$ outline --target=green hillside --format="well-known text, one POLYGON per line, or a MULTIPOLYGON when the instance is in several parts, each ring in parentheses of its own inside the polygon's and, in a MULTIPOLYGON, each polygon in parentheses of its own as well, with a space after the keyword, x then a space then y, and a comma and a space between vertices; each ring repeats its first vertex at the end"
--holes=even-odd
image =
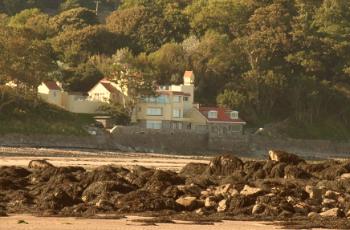
POLYGON ((73 114, 65 111, 59 108, 40 101, 35 102, 32 98, 26 98, 22 96, 17 96, 7 89, 5 93, 3 88, 0 89, 4 91, 0 93, 0 134, 16 133, 27 134, 52 134, 75 135, 87 135, 87 133, 84 129, 84 126, 94 123, 92 117, 88 115, 73 114))

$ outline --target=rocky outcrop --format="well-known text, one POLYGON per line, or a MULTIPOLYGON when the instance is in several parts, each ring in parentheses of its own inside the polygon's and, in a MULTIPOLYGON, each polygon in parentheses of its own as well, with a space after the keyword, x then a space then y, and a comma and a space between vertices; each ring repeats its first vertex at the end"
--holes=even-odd
POLYGON ((350 215, 350 179, 342 175, 350 173, 350 167, 349 162, 337 161, 330 161, 311 164, 298 160, 289 162, 283 158, 274 158, 264 161, 249 161, 245 162, 231 155, 215 157, 209 164, 189 164, 179 173, 136 166, 128 168, 109 166, 102 166, 89 171, 81 167, 56 167, 47 162, 41 166, 28 168, 12 167, 0 167, 0 216, 4 216, 8 213, 25 212, 49 215, 80 216, 107 213, 119 213, 158 212, 192 216, 196 215, 205 216, 209 215, 224 216, 242 216, 258 218, 276 219, 307 217, 311 219, 334 218, 343 218, 350 215))

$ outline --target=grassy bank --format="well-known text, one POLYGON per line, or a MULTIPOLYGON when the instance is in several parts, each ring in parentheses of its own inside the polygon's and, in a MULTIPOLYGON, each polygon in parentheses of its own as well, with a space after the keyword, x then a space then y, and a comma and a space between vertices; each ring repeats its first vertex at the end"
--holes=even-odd
POLYGON ((87 133, 84 129, 84 126, 88 125, 94 122, 94 121, 91 115, 73 114, 55 106, 50 105, 42 101, 35 101, 31 98, 16 95, 9 91, 0 98, 0 104, 10 101, 12 102, 7 104, 0 110, 0 134, 16 133, 25 134, 50 134, 73 135, 87 135, 87 133))

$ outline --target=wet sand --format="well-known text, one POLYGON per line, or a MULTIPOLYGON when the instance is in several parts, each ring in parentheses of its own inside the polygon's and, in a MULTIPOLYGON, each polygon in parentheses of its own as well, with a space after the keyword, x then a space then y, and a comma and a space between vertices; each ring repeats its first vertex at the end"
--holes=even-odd
POLYGON ((220 223, 216 223, 212 225, 202 225, 194 224, 190 222, 178 221, 174 224, 159 224, 146 226, 141 222, 133 222, 132 219, 141 219, 138 217, 130 217, 118 220, 92 219, 61 218, 49 217, 36 217, 25 215, 15 215, 10 217, 0 218, 0 229, 3 230, 161 230, 165 229, 168 230, 215 230, 257 230, 278 229, 282 229, 276 226, 267 225, 263 223, 255 222, 233 221, 225 221, 220 223), (18 224, 19 220, 23 220, 27 223, 18 224))
POLYGON ((160 154, 138 153, 127 153, 103 151, 83 150, 48 149, 42 148, 38 149, 34 148, 14 148, 0 147, 0 166, 18 166, 27 167, 30 160, 41 159, 45 159, 56 166, 80 166, 89 169, 104 165, 109 165, 111 164, 126 167, 136 165, 141 165, 147 167, 153 167, 158 169, 179 171, 183 166, 190 162, 208 163, 211 157, 199 156, 192 156, 170 155, 160 154))

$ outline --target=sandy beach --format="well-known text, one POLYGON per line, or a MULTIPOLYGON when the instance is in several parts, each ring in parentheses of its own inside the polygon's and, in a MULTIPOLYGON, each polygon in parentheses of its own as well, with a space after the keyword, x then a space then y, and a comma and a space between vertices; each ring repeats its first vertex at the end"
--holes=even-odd
POLYGON ((257 230, 278 229, 282 229, 276 226, 267 225, 263 223, 255 222, 233 221, 225 221, 218 223, 207 225, 203 225, 191 223, 190 222, 178 221, 174 224, 173 223, 169 224, 165 223, 153 225, 148 225, 148 226, 141 222, 134 222, 135 219, 141 219, 138 217, 130 217, 118 220, 92 219, 61 218, 47 217, 35 217, 27 215, 15 215, 5 218, 0 218, 0 229, 3 230, 160 230, 164 229, 169 230, 176 230, 180 229, 193 230, 210 230, 214 229, 219 230, 257 230), (19 223, 22 219, 25 223, 19 223))

